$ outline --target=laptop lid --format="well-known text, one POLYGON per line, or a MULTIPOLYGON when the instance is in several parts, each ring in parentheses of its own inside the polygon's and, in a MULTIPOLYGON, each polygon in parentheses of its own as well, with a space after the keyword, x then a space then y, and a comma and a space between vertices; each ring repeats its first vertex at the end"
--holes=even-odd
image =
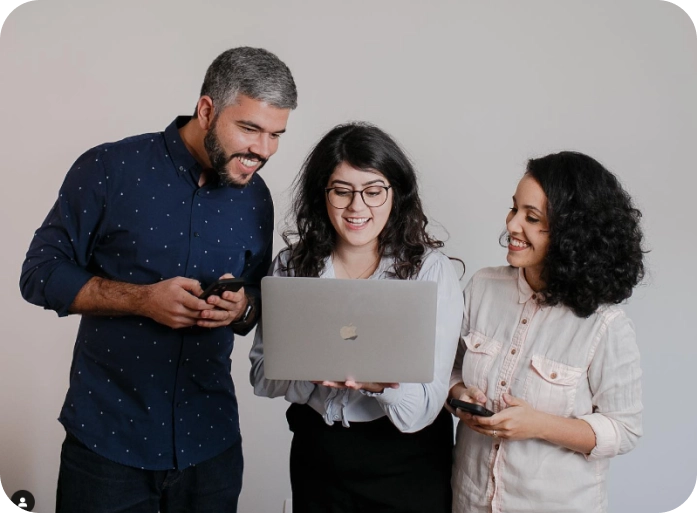
POLYGON ((437 283, 428 281, 396 280, 352 280, 269 276, 262 279, 262 320, 265 375, 267 379, 324 381, 344 381, 350 378, 360 382, 412 382, 427 383, 433 380, 434 365, 437 295, 437 283))

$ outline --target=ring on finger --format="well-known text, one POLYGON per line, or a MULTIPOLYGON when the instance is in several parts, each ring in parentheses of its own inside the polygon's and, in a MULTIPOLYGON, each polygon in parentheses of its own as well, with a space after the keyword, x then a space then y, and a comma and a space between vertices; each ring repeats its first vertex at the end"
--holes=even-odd
POLYGON ((495 438, 499 437, 498 436, 497 430, 493 430, 492 432, 492 436, 495 438))

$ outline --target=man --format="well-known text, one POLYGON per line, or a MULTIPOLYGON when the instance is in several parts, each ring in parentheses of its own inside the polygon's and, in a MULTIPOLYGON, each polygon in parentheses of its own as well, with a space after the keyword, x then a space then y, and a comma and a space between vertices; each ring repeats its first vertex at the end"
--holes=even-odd
POLYGON ((215 59, 208 69, 193 117, 178 117, 163 132, 141 135, 92 148, 79 158, 68 173, 55 204, 31 243, 19 282, 24 299, 62 315, 82 314, 70 374, 70 387, 59 418, 68 433, 62 448, 56 510, 71 513, 124 511, 149 513, 181 511, 235 512, 242 481, 242 458, 237 404, 229 368, 234 334, 247 334, 256 322, 260 296, 259 281, 269 267, 272 254, 273 208, 269 190, 257 173, 276 151, 290 112, 297 104, 296 87, 288 67, 266 50, 245 47, 228 50, 215 59), (245 288, 200 300, 202 286, 230 275, 245 278, 245 288))

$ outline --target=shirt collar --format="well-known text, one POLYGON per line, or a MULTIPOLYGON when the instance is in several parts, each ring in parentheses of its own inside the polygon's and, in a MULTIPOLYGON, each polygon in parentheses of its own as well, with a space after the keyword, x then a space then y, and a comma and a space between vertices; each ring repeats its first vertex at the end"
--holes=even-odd
MULTIPOLYGON (((391 257, 382 257, 379 264, 374 272, 368 279, 383 279, 391 277, 389 275, 395 260, 391 257)), ((336 278, 335 269, 333 263, 332 257, 331 255, 325 258, 323 271, 319 274, 322 278, 336 278)))
POLYGON ((377 279, 383 279, 388 278, 393 268, 395 262, 393 257, 384 257, 383 255, 376 270, 371 277, 377 279))
POLYGON ((165 140, 168 151, 176 170, 179 175, 191 171, 197 179, 203 169, 186 147, 179 133, 179 129, 187 123, 191 118, 191 116, 178 116, 164 131, 165 140))
POLYGON ((519 299, 519 303, 523 304, 530 300, 535 292, 530 286, 525 278, 524 272, 523 268, 518 268, 518 285, 519 299))

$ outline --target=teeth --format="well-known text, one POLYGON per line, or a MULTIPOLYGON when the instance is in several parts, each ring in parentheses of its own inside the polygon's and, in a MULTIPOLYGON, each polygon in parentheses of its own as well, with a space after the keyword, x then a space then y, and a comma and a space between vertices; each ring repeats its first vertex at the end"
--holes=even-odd
POLYGON ((238 157, 239 161, 246 167, 254 167, 257 163, 257 162, 252 160, 241 157, 238 157))
POLYGON ((527 243, 511 237, 510 240, 511 245, 515 246, 516 247, 525 247, 529 246, 529 243, 527 243))
POLYGON ((351 224, 358 225, 362 225, 368 222, 369 218, 346 218, 347 219, 345 220, 351 224))

